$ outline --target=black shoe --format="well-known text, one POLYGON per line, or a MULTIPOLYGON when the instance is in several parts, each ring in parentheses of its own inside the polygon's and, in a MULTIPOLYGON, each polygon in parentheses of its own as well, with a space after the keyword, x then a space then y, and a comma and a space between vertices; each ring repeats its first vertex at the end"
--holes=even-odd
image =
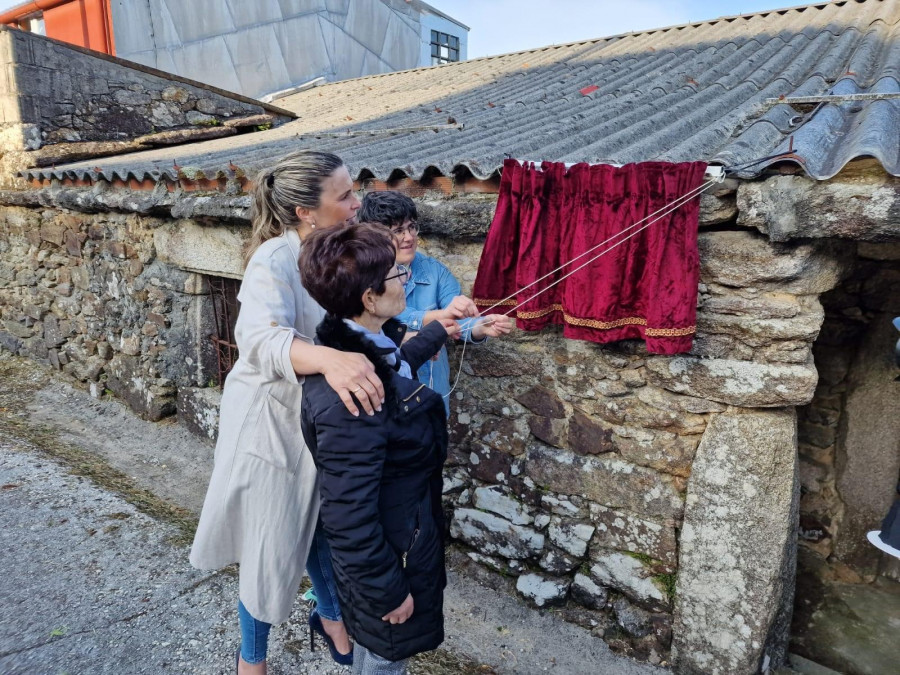
POLYGON ((315 610, 309 614, 308 622, 310 630, 310 650, 314 651, 315 647, 314 638, 314 634, 317 633, 324 639, 329 650, 332 658, 337 664, 350 667, 353 663, 353 651, 346 654, 340 653, 336 648, 333 641, 327 634, 324 629, 321 618, 315 610))

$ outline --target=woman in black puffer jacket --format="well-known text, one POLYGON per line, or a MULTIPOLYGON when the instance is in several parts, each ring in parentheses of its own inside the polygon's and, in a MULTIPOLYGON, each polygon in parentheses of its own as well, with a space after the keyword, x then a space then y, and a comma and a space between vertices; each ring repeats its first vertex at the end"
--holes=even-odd
POLYGON ((395 264, 395 246, 385 229, 362 223, 315 233, 307 239, 300 260, 303 286, 329 313, 317 329, 317 342, 337 350, 365 354, 374 364, 385 389, 385 403, 377 415, 354 417, 321 376, 307 377, 303 388, 302 431, 319 470, 321 502, 320 516, 330 545, 344 622, 355 640, 354 673, 404 673, 407 657, 435 648, 444 640, 442 602, 446 583, 441 502, 442 469, 447 447, 446 414, 441 397, 412 378, 417 369, 440 349, 449 333, 459 329, 454 321, 433 322, 400 347, 406 328, 391 318, 403 310, 408 270, 395 264))

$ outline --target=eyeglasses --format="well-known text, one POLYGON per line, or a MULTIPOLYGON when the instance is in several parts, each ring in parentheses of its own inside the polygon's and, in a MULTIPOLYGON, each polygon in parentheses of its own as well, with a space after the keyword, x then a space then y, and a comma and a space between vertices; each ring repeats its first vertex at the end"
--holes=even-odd
POLYGON ((398 239, 403 237, 407 232, 415 236, 419 231, 419 227, 418 222, 412 221, 407 224, 391 228, 391 234, 398 239))
POLYGON ((396 267, 397 273, 393 275, 385 277, 384 281, 386 282, 392 279, 396 278, 400 278, 401 285, 406 286, 410 278, 410 270, 405 266, 401 264, 397 264, 396 267))

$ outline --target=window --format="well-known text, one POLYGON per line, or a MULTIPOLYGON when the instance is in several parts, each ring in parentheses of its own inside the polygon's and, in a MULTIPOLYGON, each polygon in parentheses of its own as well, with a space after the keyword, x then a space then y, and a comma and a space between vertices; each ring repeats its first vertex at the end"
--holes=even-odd
POLYGON ((459 61, 459 37, 433 30, 431 32, 431 58, 432 65, 436 65, 459 61))
POLYGON ((235 342, 234 333, 238 312, 238 302, 237 297, 240 285, 239 281, 229 278, 210 276, 208 280, 216 330, 216 334, 209 336, 215 348, 218 362, 217 383, 219 387, 223 386, 226 377, 237 360, 238 354, 237 346, 235 342))
POLYGON ((41 35, 46 35, 44 19, 43 18, 43 14, 39 12, 20 19, 18 21, 19 28, 25 31, 41 35))

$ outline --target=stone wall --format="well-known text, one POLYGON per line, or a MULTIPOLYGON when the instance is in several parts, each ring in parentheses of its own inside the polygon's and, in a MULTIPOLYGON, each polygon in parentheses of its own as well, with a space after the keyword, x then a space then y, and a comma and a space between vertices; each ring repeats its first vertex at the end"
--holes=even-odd
MULTIPOLYGON (((896 249, 861 243, 862 263, 856 245, 829 237, 771 240, 766 230, 803 208, 792 203, 771 208, 770 181, 782 199, 846 189, 839 180, 818 184, 793 177, 798 190, 785 192, 784 179, 724 186, 702 202, 698 329, 692 353, 672 357, 647 354, 640 340, 604 345, 563 339, 558 329, 513 335, 450 354, 463 373, 451 402, 452 446, 444 483, 449 528, 460 557, 481 574, 498 574, 530 604, 555 610, 595 631, 617 649, 652 662, 672 662, 683 673, 750 673, 783 660, 792 605, 801 477, 805 538, 813 515, 826 514, 830 543, 818 542, 825 554, 841 556, 840 532, 869 525, 868 511, 851 527, 845 498, 867 480, 855 457, 854 427, 875 426, 865 410, 894 414, 877 402, 866 359, 847 367, 845 335, 869 334, 839 327, 893 311, 897 263, 871 260, 896 249), (796 463, 798 405, 803 452, 801 472, 796 463), (838 497, 818 507, 815 499, 829 489, 838 497), (830 478, 813 470, 830 462, 830 478)), ((212 318, 199 272, 239 276, 239 244, 245 234, 246 198, 56 188, 0 195, 7 206, 0 211, 0 342, 5 348, 48 360, 98 389, 109 388, 151 419, 174 411, 176 389, 183 408, 207 434, 210 427, 191 388, 208 383, 211 366, 206 346, 212 318)), ((472 285, 494 196, 419 197, 423 225, 422 248, 450 265, 467 291, 472 285)), ((893 203, 900 186, 876 173, 853 184, 859 199, 843 203, 845 217, 877 222, 872 239, 900 238, 900 224, 877 221, 877 198, 893 203)))
MULTIPOLYGON (((810 402, 818 381, 811 351, 824 315, 818 296, 838 283, 848 261, 846 250, 831 243, 770 244, 764 236, 726 226, 700 232, 702 259, 697 338, 691 354, 673 357, 648 355, 640 341, 603 345, 563 339, 558 330, 523 333, 467 350, 451 416, 452 449, 446 487, 453 538, 465 545, 471 559, 516 579, 518 591, 538 607, 558 606, 629 654, 655 661, 667 659, 674 639, 677 660, 684 672, 755 672, 765 652, 774 663, 784 651, 792 594, 796 527, 795 418, 791 407, 810 402)), ((424 248, 452 264, 466 286, 472 281, 481 246, 424 237, 424 248)), ((452 352, 458 365, 462 349, 452 352)))
POLYGON ((900 314, 900 247, 896 244, 864 244, 859 244, 859 254, 852 277, 822 297, 826 318, 814 351, 820 378, 813 402, 799 410, 800 474, 803 494, 801 504, 801 544, 812 553, 831 562, 846 580, 871 580, 887 559, 865 540, 866 531, 876 528, 893 501, 900 474, 900 383, 895 380, 900 373, 891 356, 898 337, 890 321, 900 314))
POLYGON ((277 124, 291 118, 292 114, 241 96, 37 35, 3 26, 0 30, 0 152, 8 155, 2 165, 5 180, 17 170, 29 166, 43 166, 99 156, 236 134, 240 129, 277 124))
POLYGON ((206 385, 215 377, 215 356, 208 338, 215 330, 205 277, 161 263, 156 253, 153 234, 176 228, 177 223, 126 214, 87 214, 51 209, 5 207, 0 210, 0 347, 48 363, 82 381, 98 396, 109 390, 146 418, 156 420, 174 413, 178 387, 206 385))

